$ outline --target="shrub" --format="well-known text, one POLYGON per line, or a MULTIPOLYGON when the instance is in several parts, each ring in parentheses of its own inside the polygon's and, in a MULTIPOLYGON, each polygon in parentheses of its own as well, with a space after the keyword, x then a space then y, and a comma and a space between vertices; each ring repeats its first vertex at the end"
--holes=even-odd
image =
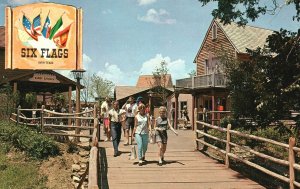
POLYGON ((54 140, 48 137, 49 136, 42 135, 31 129, 27 127, 23 126, 17 126, 11 123, 5 121, 1 121, 0 124, 0 140, 4 141, 9 142, 15 147, 23 151, 24 151, 31 156, 35 158, 42 159, 59 154, 59 149, 57 145, 55 144, 54 140))

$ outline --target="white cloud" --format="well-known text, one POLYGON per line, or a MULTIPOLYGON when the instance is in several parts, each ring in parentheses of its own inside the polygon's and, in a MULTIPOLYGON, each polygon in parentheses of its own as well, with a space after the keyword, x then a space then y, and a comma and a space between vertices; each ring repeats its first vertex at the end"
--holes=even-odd
POLYGON ((10 5, 20 5, 32 3, 39 2, 47 2, 50 0, 7 0, 7 3, 10 5))
POLYGON ((137 1, 140 6, 147 5, 151 4, 156 2, 158 0, 137 0, 137 1))
POLYGON ((171 74, 173 83, 175 84, 175 80, 178 79, 189 77, 187 67, 185 61, 181 59, 173 60, 169 57, 168 56, 164 57, 160 54, 158 54, 152 58, 146 61, 141 65, 140 69, 131 71, 132 72, 125 72, 118 67, 118 65, 106 62, 104 68, 96 74, 100 76, 102 76, 101 77, 111 81, 115 84, 119 86, 124 85, 131 86, 135 86, 140 75, 152 75, 156 67, 160 67, 160 63, 163 61, 167 62, 168 73, 171 74))
POLYGON ((176 19, 174 19, 170 18, 169 13, 165 9, 161 9, 157 11, 154 9, 150 9, 146 12, 148 13, 144 16, 138 16, 138 20, 145 22, 149 22, 157 24, 174 24, 176 23, 176 19))
POLYGON ((102 10, 101 13, 104 14, 112 14, 112 10, 110 9, 105 9, 107 10, 102 10))
POLYGON ((155 57, 148 60, 143 63, 139 73, 143 75, 152 75, 152 74, 155 69, 156 68, 160 67, 160 63, 164 60, 167 64, 168 73, 171 74, 171 75, 173 82, 174 83, 176 79, 179 79, 188 77, 188 72, 187 67, 185 61, 181 59, 173 60, 169 57, 168 56, 164 57, 160 54, 157 54, 155 57))
POLYGON ((103 78, 104 78, 111 81, 115 84, 120 86, 121 85, 125 85, 134 86, 137 81, 138 75, 139 75, 138 72, 134 71, 129 73, 127 71, 126 73, 121 70, 117 65, 113 64, 111 64, 107 62, 106 64, 105 62, 104 70, 99 71, 97 74, 103 78))
POLYGON ((90 66, 90 64, 92 61, 92 60, 89 56, 84 53, 83 56, 83 68, 86 70, 88 70, 90 66))

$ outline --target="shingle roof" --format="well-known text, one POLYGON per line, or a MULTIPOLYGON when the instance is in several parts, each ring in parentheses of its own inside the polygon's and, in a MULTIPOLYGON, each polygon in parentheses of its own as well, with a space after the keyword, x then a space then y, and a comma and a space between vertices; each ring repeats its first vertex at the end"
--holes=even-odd
POLYGON ((128 86, 117 86, 115 87, 116 95, 116 99, 119 100, 135 94, 146 90, 150 88, 151 87, 144 87, 128 86))
POLYGON ((231 24, 224 25, 217 20, 215 20, 218 25, 220 26, 236 48, 239 53, 247 53, 245 48, 251 49, 255 49, 258 47, 264 47, 267 37, 273 33, 275 31, 271 30, 257 27, 247 25, 243 27, 239 27, 236 23, 232 22, 231 24))
POLYGON ((4 26, 0 26, 0 48, 5 48, 5 27, 4 26))
MULTIPOLYGON (((147 87, 149 88, 154 87, 155 83, 155 81, 153 75, 140 75, 136 85, 136 87, 147 87)), ((171 88, 173 87, 171 75, 169 74, 167 74, 166 77, 166 88, 171 88)))

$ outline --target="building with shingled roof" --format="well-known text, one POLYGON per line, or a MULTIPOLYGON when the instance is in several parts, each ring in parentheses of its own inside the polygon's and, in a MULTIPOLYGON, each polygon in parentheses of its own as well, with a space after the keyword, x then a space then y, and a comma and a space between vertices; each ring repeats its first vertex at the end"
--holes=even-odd
MULTIPOLYGON (((196 76, 191 78, 187 78, 176 80, 175 95, 175 117, 178 117, 178 98, 179 94, 192 94, 192 109, 193 111, 196 107, 199 111, 201 106, 210 111, 221 111, 226 112, 226 110, 230 110, 230 99, 228 98, 229 92, 225 85, 227 81, 223 69, 222 70, 221 58, 224 54, 230 58, 236 59, 237 61, 249 60, 251 56, 247 53, 247 49, 253 50, 259 47, 263 48, 266 43, 267 37, 273 33, 274 31, 267 29, 247 25, 245 26, 240 26, 233 22, 230 24, 224 25, 218 19, 213 19, 208 29, 204 39, 195 57, 194 62, 196 65, 196 76)), ((210 119, 211 122, 218 125, 221 117, 219 113, 212 113, 210 119)), ((192 116, 192 125, 194 122, 194 116, 192 116)))

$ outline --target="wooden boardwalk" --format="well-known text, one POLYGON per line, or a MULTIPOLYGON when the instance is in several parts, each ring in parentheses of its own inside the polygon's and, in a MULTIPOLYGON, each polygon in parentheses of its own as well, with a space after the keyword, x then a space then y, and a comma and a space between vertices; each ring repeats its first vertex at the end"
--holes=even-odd
POLYGON ((129 161, 130 150, 130 146, 123 146, 122 139, 120 145, 120 151, 124 153, 117 157, 113 157, 113 151, 112 142, 101 142, 100 147, 100 152, 102 156, 101 161, 101 168, 100 188, 103 189, 183 189, 201 189, 218 188, 222 189, 229 188, 236 188, 240 189, 245 188, 265 188, 245 177, 240 174, 230 169, 226 169, 225 166, 193 149, 194 147, 193 138, 194 134, 193 131, 187 130, 179 130, 179 136, 175 136, 172 132, 169 131, 169 137, 168 148, 165 157, 166 163, 161 167, 157 165, 157 154, 158 148, 156 144, 149 144, 146 156, 147 163, 141 167, 137 165, 138 159, 129 161))

